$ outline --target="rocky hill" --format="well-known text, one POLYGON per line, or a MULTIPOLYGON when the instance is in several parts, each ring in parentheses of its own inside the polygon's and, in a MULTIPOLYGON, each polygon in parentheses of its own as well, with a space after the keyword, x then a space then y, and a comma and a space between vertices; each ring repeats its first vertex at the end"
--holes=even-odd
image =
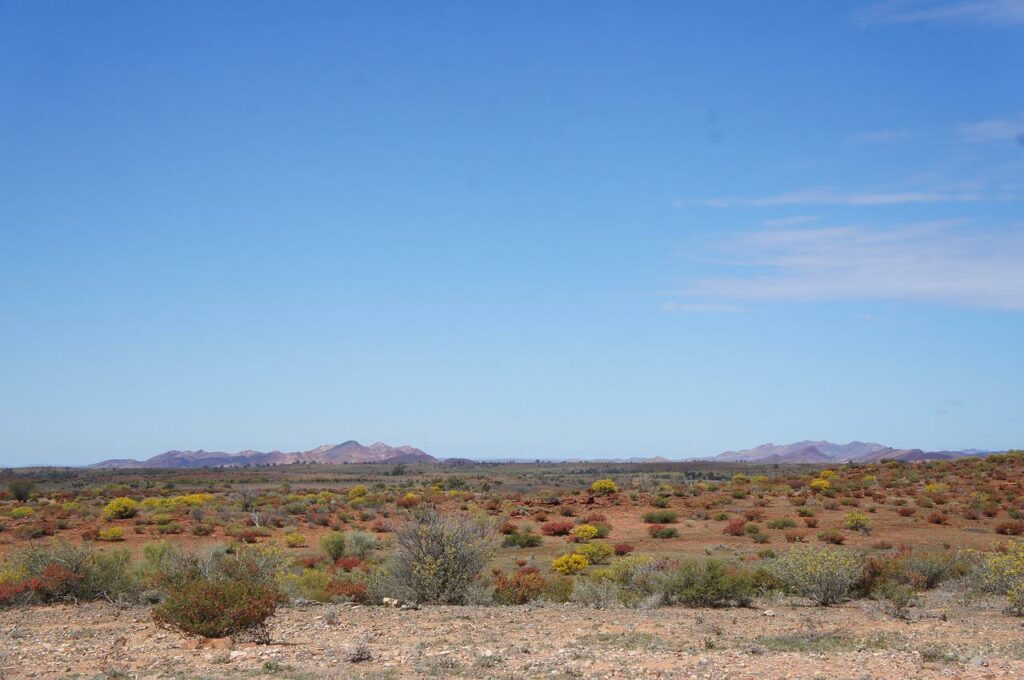
POLYGON ((435 463, 437 459, 421 450, 411 446, 392 447, 379 441, 366 447, 353 439, 340 444, 324 445, 307 451, 293 452, 270 451, 264 452, 249 450, 233 453, 214 451, 171 450, 144 460, 128 459, 111 459, 89 466, 96 468, 191 468, 254 465, 283 465, 301 463, 339 464, 344 463, 435 463))

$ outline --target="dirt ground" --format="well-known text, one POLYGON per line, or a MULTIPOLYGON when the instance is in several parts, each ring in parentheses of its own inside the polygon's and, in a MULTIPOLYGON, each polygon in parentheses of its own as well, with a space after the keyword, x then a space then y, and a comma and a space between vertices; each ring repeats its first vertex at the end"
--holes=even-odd
POLYGON ((272 622, 272 644, 264 646, 227 640, 199 641, 153 625, 146 607, 119 608, 106 603, 10 609, 0 616, 0 676, 7 678, 222 678, 226 677, 349 678, 465 677, 470 678, 877 678, 1024 678, 1024 621, 1004 615, 995 601, 966 600, 952 591, 936 591, 913 610, 912 622, 894 619, 869 600, 828 608, 811 607, 794 600, 761 601, 749 609, 591 610, 572 605, 504 607, 427 607, 417 610, 341 605, 308 605, 283 608, 272 622))

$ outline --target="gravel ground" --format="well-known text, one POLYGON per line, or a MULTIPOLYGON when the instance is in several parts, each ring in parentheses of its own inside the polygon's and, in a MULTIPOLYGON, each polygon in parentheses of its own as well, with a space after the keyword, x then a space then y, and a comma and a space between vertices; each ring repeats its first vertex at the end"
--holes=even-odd
POLYGON ((591 610, 565 605, 515 607, 430 607, 414 610, 338 605, 314 605, 283 608, 272 622, 273 643, 265 646, 221 640, 199 641, 153 625, 147 607, 120 608, 106 603, 28 608, 0 611, 0 677, 177 678, 195 677, 360 678, 449 677, 486 678, 934 678, 1024 678, 1024 624, 1004 614, 994 602, 963 603, 950 595, 932 594, 909 623, 886 615, 871 601, 824 609, 787 601, 761 602, 751 609, 697 610, 684 608, 591 610))

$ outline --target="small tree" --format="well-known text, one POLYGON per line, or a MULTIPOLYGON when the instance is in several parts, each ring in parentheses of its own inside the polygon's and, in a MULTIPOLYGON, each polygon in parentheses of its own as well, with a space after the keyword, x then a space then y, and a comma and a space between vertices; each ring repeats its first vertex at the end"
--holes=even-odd
POLYGON ((439 514, 436 509, 428 508, 416 512, 412 520, 401 527, 395 534, 396 550, 380 575, 384 582, 377 585, 383 594, 414 602, 457 604, 463 603, 476 578, 486 565, 493 551, 492 530, 487 524, 464 516, 439 514))

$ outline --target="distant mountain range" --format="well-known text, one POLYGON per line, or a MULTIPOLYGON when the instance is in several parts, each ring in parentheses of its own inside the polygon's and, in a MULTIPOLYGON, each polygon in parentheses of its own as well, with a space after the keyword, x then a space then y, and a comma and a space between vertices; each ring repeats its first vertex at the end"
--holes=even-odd
POLYGON ((298 463, 323 463, 328 464, 355 463, 435 463, 439 460, 417 448, 409 446, 393 447, 380 442, 365 446, 354 440, 335 445, 324 445, 308 451, 294 452, 284 452, 278 451, 264 452, 249 450, 233 453, 200 450, 196 451, 187 451, 172 450, 141 461, 133 459, 111 459, 89 466, 96 468, 191 468, 257 465, 284 465, 298 463))
POLYGON ((814 441, 807 440, 780 445, 770 443, 739 451, 724 451, 711 460, 795 464, 827 464, 841 462, 877 462, 883 460, 897 460, 907 462, 927 460, 948 460, 969 456, 985 456, 990 452, 974 449, 955 451, 924 451, 920 449, 897 449, 875 443, 854 441, 847 444, 837 444, 826 441, 814 441))
MULTIPOLYGON (((228 467, 250 465, 284 465, 300 463, 338 464, 347 463, 442 463, 454 465, 472 464, 477 461, 463 458, 438 459, 413 446, 390 446, 380 442, 365 446, 354 440, 334 445, 325 445, 307 451, 293 452, 247 450, 236 453, 203 450, 169 451, 144 460, 128 459, 111 459, 89 466, 95 468, 177 468, 228 467)), ((924 451, 920 449, 897 449, 879 444, 855 441, 847 444, 807 440, 784 445, 768 444, 737 451, 726 451, 709 458, 693 458, 689 460, 709 460, 725 462, 747 462, 789 464, 832 464, 849 462, 876 462, 884 459, 906 461, 947 460, 968 456, 986 456, 989 452, 975 449, 956 451, 924 451)), ((672 461, 661 456, 606 459, 570 459, 562 462, 652 463, 672 461)), ((503 462, 533 462, 532 459, 510 459, 503 462)))

